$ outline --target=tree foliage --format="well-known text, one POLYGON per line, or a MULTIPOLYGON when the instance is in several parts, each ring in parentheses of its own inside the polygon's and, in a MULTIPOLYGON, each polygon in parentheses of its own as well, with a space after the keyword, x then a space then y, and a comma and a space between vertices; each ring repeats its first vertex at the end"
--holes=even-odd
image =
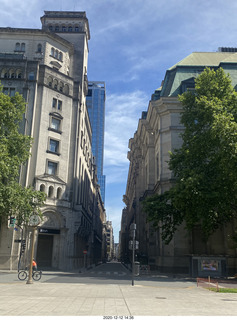
POLYGON ((169 167, 173 172, 177 183, 164 195, 157 195, 144 201, 144 208, 148 214, 148 220, 153 222, 155 227, 160 223, 163 227, 162 237, 167 243, 171 240, 177 227, 184 222, 188 230, 192 230, 195 226, 199 225, 205 240, 215 231, 236 216, 237 203, 237 95, 231 83, 230 77, 224 73, 222 68, 215 70, 207 68, 196 78, 195 92, 186 92, 179 97, 183 107, 181 122, 186 128, 182 134, 183 143, 180 149, 170 153, 169 167))
POLYGON ((16 216, 19 224, 28 220, 34 209, 40 213, 40 207, 43 203, 45 196, 42 192, 36 191, 32 187, 24 188, 19 183, 19 178, 20 166, 26 163, 30 155, 30 149, 32 142, 32 138, 20 133, 19 127, 22 120, 25 109, 25 103, 23 97, 17 93, 14 97, 10 97, 2 92, 2 88, 0 88, 0 217, 2 218, 11 215, 16 216))

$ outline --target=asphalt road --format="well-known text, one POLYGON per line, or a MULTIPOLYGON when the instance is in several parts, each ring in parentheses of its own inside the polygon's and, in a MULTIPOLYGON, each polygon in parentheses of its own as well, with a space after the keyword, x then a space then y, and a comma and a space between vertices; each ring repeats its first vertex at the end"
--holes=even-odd
POLYGON ((34 281, 34 285, 29 285, 17 278, 17 272, 12 272, 0 270, 0 316, 95 316, 101 315, 101 319, 134 319, 135 316, 236 316, 237 297, 232 293, 217 293, 204 289, 201 285, 197 287, 196 279, 182 278, 159 274, 141 275, 135 278, 133 287, 131 282, 132 278, 131 273, 121 263, 107 263, 81 273, 77 270, 73 272, 43 271, 42 279, 38 282, 34 281))
MULTIPOLYGON (((43 271, 42 277, 40 282, 47 283, 57 283, 94 284, 111 284, 128 285, 132 285, 132 276, 131 272, 120 263, 116 262, 111 262, 102 264, 91 269, 80 272, 78 271, 71 272, 49 271, 43 271)), ((196 285, 195 280, 189 279, 175 279, 171 277, 164 275, 142 275, 142 274, 134 278, 134 285, 140 285, 166 287, 188 288, 196 285)), ((16 271, 14 272, 0 271, 0 283, 10 283, 19 282, 16 271)))

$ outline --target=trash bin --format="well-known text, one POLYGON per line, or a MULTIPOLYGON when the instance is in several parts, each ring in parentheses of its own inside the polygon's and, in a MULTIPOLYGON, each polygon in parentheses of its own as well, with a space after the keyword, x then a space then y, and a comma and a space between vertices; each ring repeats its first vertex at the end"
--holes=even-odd
POLYGON ((134 265, 133 272, 134 276, 139 276, 140 272, 140 262, 136 261, 135 260, 134 265))

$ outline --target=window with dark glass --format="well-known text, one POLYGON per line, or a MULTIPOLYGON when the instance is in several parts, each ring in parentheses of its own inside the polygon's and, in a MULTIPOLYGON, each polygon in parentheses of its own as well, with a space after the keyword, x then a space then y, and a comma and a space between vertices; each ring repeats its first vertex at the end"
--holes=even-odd
POLYGON ((88 89, 88 90, 87 96, 89 96, 87 97, 92 96, 92 89, 88 89))
POLYGON ((53 108, 56 108, 57 103, 57 99, 53 98, 52 105, 53 108))
POLYGON ((62 101, 58 100, 58 110, 62 110, 62 101))
POLYGON ((42 52, 42 45, 40 44, 38 44, 37 48, 37 52, 40 53, 42 52))
POLYGON ((57 119, 53 117, 52 116, 51 127, 51 128, 57 131, 60 131, 61 120, 57 119))
POLYGON ((15 88, 10 88, 10 97, 16 96, 15 95, 15 88))
POLYGON ((21 49, 20 47, 20 43, 16 43, 15 49, 16 51, 20 51, 21 49))
POLYGON ((25 49, 25 43, 21 43, 21 51, 23 51, 24 53, 25 49))
POLYGON ((52 175, 56 175, 57 171, 58 165, 56 162, 48 161, 47 166, 47 173, 52 175))
POLYGON ((54 153, 58 153, 59 151, 59 141, 52 139, 50 139, 49 146, 49 151, 50 151, 54 153))
POLYGON ((35 79, 34 72, 29 72, 28 76, 28 80, 34 80, 35 79))

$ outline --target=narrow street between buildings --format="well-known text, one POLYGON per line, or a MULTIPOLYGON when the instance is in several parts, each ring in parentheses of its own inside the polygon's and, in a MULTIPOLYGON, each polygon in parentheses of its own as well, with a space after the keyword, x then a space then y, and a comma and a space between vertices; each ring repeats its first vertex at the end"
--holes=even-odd
POLYGON ((82 272, 43 271, 42 279, 38 282, 36 281, 31 285, 17 279, 17 272, 0 271, 0 316, 89 316, 110 316, 114 319, 119 316, 122 320, 126 316, 134 317, 139 316, 211 316, 236 316, 237 298, 235 294, 227 293, 218 293, 212 292, 202 287, 197 287, 195 279, 191 279, 158 274, 142 275, 135 277, 134 287, 131 282, 131 272, 118 262, 110 262, 82 272))

